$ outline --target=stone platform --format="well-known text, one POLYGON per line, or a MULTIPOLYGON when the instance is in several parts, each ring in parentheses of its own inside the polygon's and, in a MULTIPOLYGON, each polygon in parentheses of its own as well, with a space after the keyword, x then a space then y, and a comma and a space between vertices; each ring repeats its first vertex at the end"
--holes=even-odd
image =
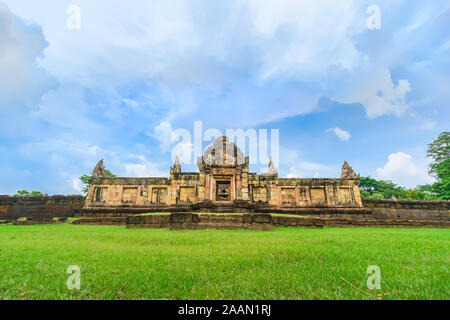
POLYGON ((127 228, 168 228, 171 230, 188 230, 211 229, 239 229, 262 230, 268 231, 273 230, 273 225, 272 216, 268 214, 213 214, 179 213, 172 213, 169 215, 157 215, 135 216, 130 216, 126 218, 126 224, 127 228))

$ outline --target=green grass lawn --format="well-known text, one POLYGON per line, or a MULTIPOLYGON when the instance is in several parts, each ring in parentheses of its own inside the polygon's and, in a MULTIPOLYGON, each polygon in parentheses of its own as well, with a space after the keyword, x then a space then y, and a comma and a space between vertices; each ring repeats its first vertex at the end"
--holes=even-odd
POLYGON ((116 226, 91 226, 59 224, 53 225, 18 226, 8 225, 0 226, 0 299, 450 299, 450 229, 436 229, 327 228, 323 229, 291 228, 276 228, 273 232, 244 230, 226 230, 170 231, 166 229, 128 229, 116 226), (71 291, 66 288, 67 269, 71 265, 80 265, 82 280, 80 291, 71 291), (379 265, 382 278, 380 290, 369 290, 366 285, 367 277, 366 270, 369 265, 379 265))

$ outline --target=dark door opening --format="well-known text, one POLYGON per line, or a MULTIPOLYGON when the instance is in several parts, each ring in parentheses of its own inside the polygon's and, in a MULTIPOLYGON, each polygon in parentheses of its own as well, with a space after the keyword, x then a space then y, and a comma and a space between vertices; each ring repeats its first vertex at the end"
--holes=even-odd
POLYGON ((231 197, 230 196, 230 183, 228 182, 217 182, 216 191, 216 200, 219 201, 230 201, 231 197))

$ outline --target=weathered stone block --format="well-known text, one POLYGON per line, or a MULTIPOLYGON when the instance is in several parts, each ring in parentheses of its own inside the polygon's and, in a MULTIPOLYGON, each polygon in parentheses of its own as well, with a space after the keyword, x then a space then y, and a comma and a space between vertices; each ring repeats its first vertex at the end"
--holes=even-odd
POLYGON ((273 229, 273 224, 269 223, 252 223, 252 230, 259 230, 272 231, 273 229))
POLYGON ((181 230, 182 228, 182 223, 180 222, 171 222, 169 225, 169 229, 172 230, 181 230))
POLYGON ((286 217, 285 219, 287 227, 288 226, 297 226, 299 223, 299 218, 295 217, 286 217))
POLYGON ((272 216, 269 214, 262 214, 256 213, 258 214, 252 214, 252 223, 272 223, 272 216))
POLYGON ((243 214, 243 222, 247 224, 251 224, 252 220, 251 214, 243 214))

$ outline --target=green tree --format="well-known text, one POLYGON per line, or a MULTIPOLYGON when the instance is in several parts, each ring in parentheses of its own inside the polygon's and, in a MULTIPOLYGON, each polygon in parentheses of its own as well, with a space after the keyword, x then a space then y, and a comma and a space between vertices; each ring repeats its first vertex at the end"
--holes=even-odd
POLYGON ((33 197, 38 196, 42 196, 43 194, 42 192, 38 191, 34 191, 30 192, 27 190, 18 190, 15 196, 29 196, 33 197))
POLYGON ((433 191, 431 186, 429 185, 421 185, 423 186, 418 186, 415 188, 410 189, 406 189, 406 197, 407 199, 418 200, 436 200, 438 199, 437 194, 433 191))
POLYGON ((434 200, 438 199, 437 195, 433 189, 431 185, 418 186, 414 188, 408 189, 401 187, 390 181, 377 180, 370 177, 360 177, 360 192, 362 198, 381 199, 390 199, 394 198, 399 199, 424 200, 434 200))
POLYGON ((427 154, 432 160, 429 166, 429 172, 437 181, 431 185, 431 190, 436 194, 438 199, 445 200, 450 200, 450 132, 442 132, 437 139, 428 145, 427 154))
POLYGON ((388 199, 390 199, 394 197, 398 199, 406 199, 406 191, 403 187, 399 186, 392 182, 388 180, 378 180, 374 179, 370 177, 360 177, 360 191, 363 198, 388 199))
MULTIPOLYGON (((83 175, 79 178, 80 180, 85 186, 81 191, 83 192, 81 193, 87 194, 90 184, 92 180, 92 174, 90 175, 83 175)), ((106 170, 107 179, 108 178, 116 178, 117 176, 110 171, 108 170, 106 170)))
MULTIPOLYGON (((427 154, 432 160, 429 166, 429 173, 437 179, 441 179, 442 178, 439 173, 440 170, 443 170, 442 165, 449 161, 450 157, 450 132, 442 132, 437 139, 428 145, 427 154)), ((440 174, 445 173, 441 171, 440 174)))

